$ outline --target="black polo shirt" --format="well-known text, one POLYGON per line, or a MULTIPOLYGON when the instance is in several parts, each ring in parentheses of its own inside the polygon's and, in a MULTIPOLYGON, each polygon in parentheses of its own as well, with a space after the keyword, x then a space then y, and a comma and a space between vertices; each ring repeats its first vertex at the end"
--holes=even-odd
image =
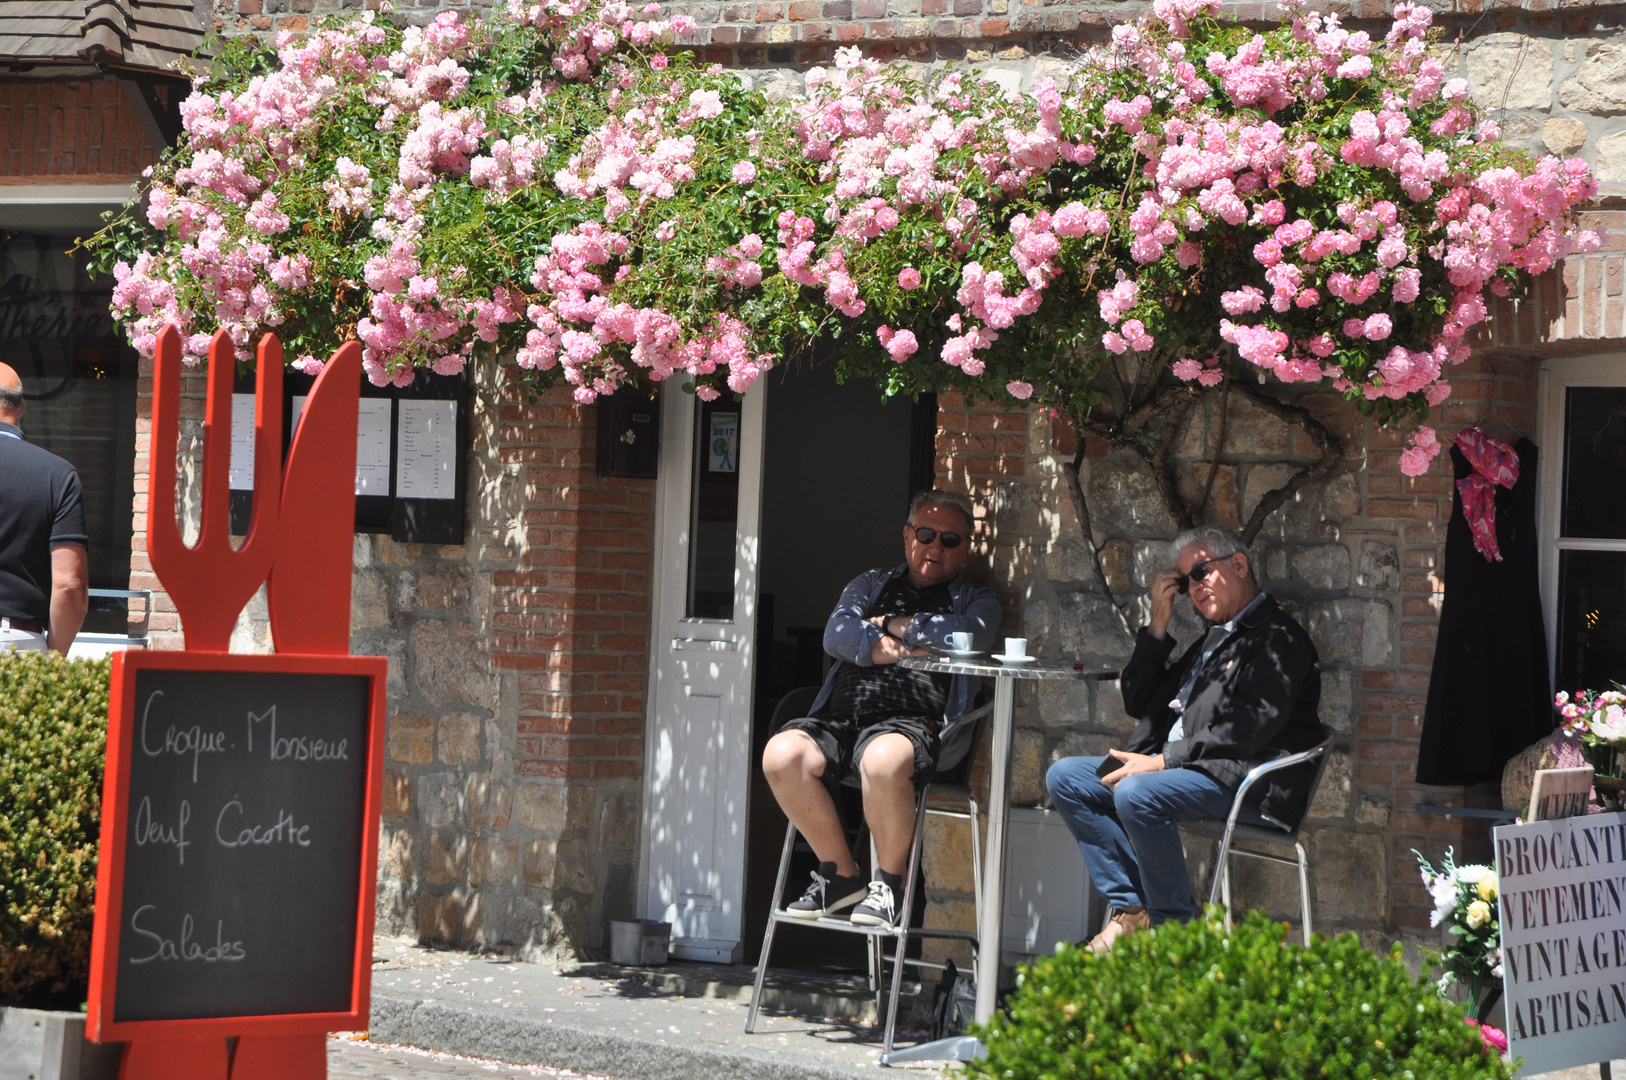
POLYGON ((0 615, 45 626, 48 622, 52 584, 51 548, 64 545, 87 546, 88 540, 80 481, 73 466, 64 459, 22 440, 19 428, 0 421, 0 615))

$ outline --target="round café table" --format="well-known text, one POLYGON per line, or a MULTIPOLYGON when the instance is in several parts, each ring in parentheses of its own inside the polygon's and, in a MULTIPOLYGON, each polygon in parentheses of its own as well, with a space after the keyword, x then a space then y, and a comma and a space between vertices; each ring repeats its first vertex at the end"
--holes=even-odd
MULTIPOLYGON (((1119 670, 1080 662, 1037 659, 1028 663, 1006 663, 986 654, 962 658, 936 654, 925 657, 907 657, 898 661, 899 666, 913 670, 975 676, 993 681, 992 734, 986 841, 982 879, 984 893, 978 927, 975 972, 977 993, 974 1019, 985 1025, 995 1012, 1001 963, 1006 834, 1016 681, 1116 680, 1119 670)), ((983 1045, 972 1036, 958 1036, 895 1051, 880 1058, 883 1065, 915 1061, 938 1060, 968 1061, 983 1056, 983 1045)))

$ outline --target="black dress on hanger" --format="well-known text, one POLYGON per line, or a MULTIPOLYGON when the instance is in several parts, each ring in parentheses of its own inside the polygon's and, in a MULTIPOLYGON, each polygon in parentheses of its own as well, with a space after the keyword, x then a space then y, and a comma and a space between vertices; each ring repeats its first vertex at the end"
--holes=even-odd
MULTIPOLYGON (((1453 485, 1453 514, 1447 529, 1444 572, 1445 591, 1417 761, 1417 782, 1436 785, 1464 785, 1500 779, 1506 760, 1555 729, 1544 624, 1538 585, 1538 539, 1535 522, 1537 447, 1522 437, 1514 447, 1520 462, 1519 478, 1512 488, 1495 488, 1496 535, 1503 562, 1489 561, 1475 549, 1459 495, 1453 485)), ((1450 452, 1457 481, 1472 475, 1472 465, 1455 445, 1450 452)))

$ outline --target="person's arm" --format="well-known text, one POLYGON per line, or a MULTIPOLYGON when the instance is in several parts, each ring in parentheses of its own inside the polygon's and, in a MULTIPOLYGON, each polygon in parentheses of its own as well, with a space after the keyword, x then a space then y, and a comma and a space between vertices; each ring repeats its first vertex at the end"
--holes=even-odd
POLYGON ((51 548, 52 584, 47 642, 49 648, 63 655, 67 654, 83 622, 88 609, 88 561, 86 549, 81 545, 66 544, 51 548))
POLYGON ((1273 626, 1265 631, 1265 638, 1241 663, 1245 665, 1221 702, 1221 707, 1207 723, 1195 722, 1196 708, 1187 709, 1187 737, 1167 744, 1162 751, 1169 768, 1202 759, 1229 759, 1244 760, 1256 757, 1274 740, 1292 715, 1293 708, 1319 664, 1316 650, 1308 639, 1273 626))
POLYGON ((846 586, 839 601, 827 622, 823 642, 826 653, 837 660, 864 666, 873 666, 875 648, 886 638, 881 628, 864 618, 870 595, 880 571, 870 571, 860 575, 846 586))
POLYGON ((926 647, 947 648, 949 633, 970 632, 973 636, 973 648, 986 651, 993 647, 1002 617, 1002 605, 995 590, 978 586, 973 591, 965 614, 934 614, 922 613, 911 616, 895 616, 888 620, 888 628, 907 645, 914 648, 926 647))

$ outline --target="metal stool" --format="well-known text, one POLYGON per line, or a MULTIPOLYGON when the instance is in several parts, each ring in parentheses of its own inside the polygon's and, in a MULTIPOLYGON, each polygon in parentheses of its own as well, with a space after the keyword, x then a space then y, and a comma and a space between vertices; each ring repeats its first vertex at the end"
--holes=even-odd
MULTIPOLYGON (((909 928, 923 848, 925 819, 929 815, 967 819, 971 828, 975 899, 979 921, 982 901, 981 857, 977 801, 968 781, 979 740, 981 723, 991 712, 991 703, 982 703, 944 728, 939 737, 943 740, 969 726, 974 730, 964 759, 924 787, 917 800, 916 824, 897 926, 859 926, 843 918, 827 917, 811 920, 789 915, 783 908, 783 896, 797 833, 794 825, 788 825, 746 1022, 745 1033, 754 1033, 775 930, 780 922, 868 936, 869 982, 881 1010, 886 938, 895 939, 892 976, 884 1008, 886 1022, 882 1054, 891 1053, 903 972, 906 965, 941 970, 945 965, 905 956, 909 940, 919 938, 963 940, 978 948, 974 932, 909 928), (931 806, 933 798, 964 801, 964 812, 931 806)), ((770 727, 776 732, 787 721, 806 714, 819 688, 811 687, 794 690, 777 705, 770 727)), ((856 776, 843 781, 850 786, 859 786, 856 776)), ((859 829, 860 840, 867 835, 867 827, 859 829)))

